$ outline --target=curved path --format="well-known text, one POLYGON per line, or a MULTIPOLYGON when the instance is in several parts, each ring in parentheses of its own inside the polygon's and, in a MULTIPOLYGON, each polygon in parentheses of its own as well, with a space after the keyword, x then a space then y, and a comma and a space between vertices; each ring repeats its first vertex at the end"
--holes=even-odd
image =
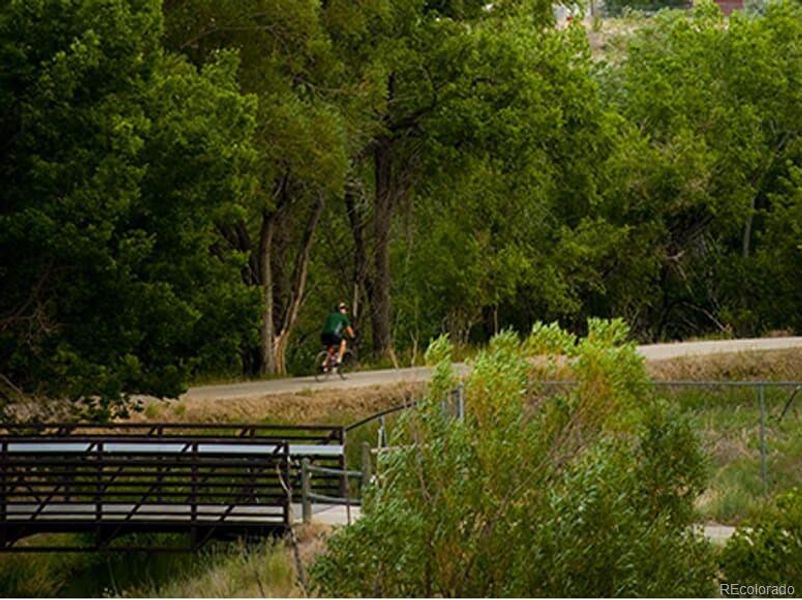
MULTIPOLYGON (((305 377, 256 381, 241 383, 193 387, 185 394, 185 398, 212 400, 249 397, 257 397, 273 394, 294 393, 322 389, 349 389, 372 386, 425 381, 429 378, 431 370, 425 367, 391 369, 357 372, 349 375, 347 379, 331 378, 325 382, 317 383, 313 377, 305 377)), ((780 337, 772 338, 689 342, 665 344, 638 345, 639 352, 648 360, 662 360, 683 357, 798 348, 802 348, 802 337, 780 337)), ((456 365, 458 370, 463 372, 467 369, 463 362, 456 365)))

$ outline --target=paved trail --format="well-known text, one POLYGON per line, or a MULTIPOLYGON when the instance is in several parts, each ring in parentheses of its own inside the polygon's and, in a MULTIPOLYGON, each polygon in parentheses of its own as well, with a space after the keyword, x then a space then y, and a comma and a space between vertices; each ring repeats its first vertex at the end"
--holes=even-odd
MULTIPOLYGON (((211 400, 261 396, 273 394, 291 393, 322 389, 349 389, 408 382, 418 382, 428 380, 431 369, 422 367, 409 368, 367 371, 350 374, 346 380, 331 378, 325 382, 317 383, 313 377, 305 377, 197 387, 190 388, 185 396, 186 398, 211 400)), ((681 357, 731 353, 740 352, 802 348, 802 337, 787 337, 783 338, 769 338, 644 345, 638 347, 639 352, 648 360, 661 360, 681 357)), ((466 370, 465 365, 461 363, 456 366, 460 370, 466 370)))

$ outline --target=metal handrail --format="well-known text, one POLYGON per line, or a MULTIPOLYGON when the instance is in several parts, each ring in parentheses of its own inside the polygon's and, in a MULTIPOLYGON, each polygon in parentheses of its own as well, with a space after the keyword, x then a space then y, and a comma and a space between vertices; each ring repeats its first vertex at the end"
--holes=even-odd
POLYGON ((311 464, 306 467, 309 471, 322 473, 327 474, 331 474, 339 476, 354 477, 362 477, 363 473, 361 471, 342 469, 338 469, 323 467, 321 467, 311 464))
POLYGON ((110 423, 103 424, 95 423, 71 423, 55 422, 53 423, 0 423, 0 428, 15 429, 49 429, 58 428, 69 434, 70 430, 82 428, 93 429, 196 429, 200 430, 211 429, 223 430, 228 429, 249 430, 301 430, 324 431, 339 430, 340 426, 324 425, 262 424, 255 425, 251 424, 235 423, 216 424, 210 423, 110 423))
POLYGON ((211 440, 206 435, 191 439, 106 436, 76 437, 57 435, 26 436, 0 435, 0 472, 2 479, 0 496, 0 551, 12 551, 17 539, 35 533, 67 530, 96 532, 98 549, 122 531, 166 531, 177 526, 196 533, 203 527, 202 537, 193 536, 193 547, 197 547, 218 531, 272 531, 289 528, 289 499, 280 479, 288 480, 291 466, 290 441, 267 443, 264 439, 235 437, 211 440), (153 454, 153 446, 166 443, 177 444, 186 451, 167 454, 153 454), (81 452, 60 452, 48 445, 77 444, 81 446, 81 452), (271 451, 257 455, 241 449, 266 445, 271 451), (116 452, 114 444, 138 442, 124 452, 116 452), (18 452, 13 444, 18 442, 24 444, 18 452), (204 452, 203 446, 211 446, 211 452, 204 452))
POLYGON ((414 402, 398 405, 379 412, 344 427, 346 433, 380 418, 403 410, 414 408, 419 404, 418 400, 414 402))

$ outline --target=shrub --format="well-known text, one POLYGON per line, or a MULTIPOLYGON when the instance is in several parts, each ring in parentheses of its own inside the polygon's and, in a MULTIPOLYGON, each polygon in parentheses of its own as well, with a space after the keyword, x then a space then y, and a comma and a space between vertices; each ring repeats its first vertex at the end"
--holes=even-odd
POLYGON ((392 446, 397 450, 381 455, 376 481, 363 498, 363 519, 335 534, 312 568, 312 581, 322 595, 459 596, 577 596, 656 595, 698 596, 711 593, 715 567, 709 545, 691 527, 693 501, 701 490, 705 471, 702 454, 687 422, 648 398, 644 367, 632 344, 626 343, 627 329, 621 321, 591 321, 587 338, 578 341, 552 327, 538 327, 524 344, 509 332, 498 335, 476 359, 465 386, 467 416, 462 422, 449 419, 440 404, 454 384, 449 343, 443 337, 431 345, 426 357, 437 366, 425 401, 419 409, 408 414, 392 446), (531 374, 554 368, 565 369, 566 360, 529 361, 531 350, 564 355, 579 384, 564 394, 539 402, 533 414, 526 402, 531 374))
POLYGON ((777 497, 773 505, 767 508, 760 517, 744 523, 738 528, 723 550, 721 560, 724 581, 746 584, 784 585, 793 586, 797 590, 802 590, 802 490, 796 488, 777 497))

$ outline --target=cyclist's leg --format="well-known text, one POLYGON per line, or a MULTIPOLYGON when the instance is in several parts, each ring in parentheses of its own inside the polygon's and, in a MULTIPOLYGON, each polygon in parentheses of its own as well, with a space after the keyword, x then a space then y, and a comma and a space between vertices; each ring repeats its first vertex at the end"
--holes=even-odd
POLYGON ((334 345, 333 345, 329 335, 324 333, 325 334, 321 334, 321 341, 326 351, 325 357, 323 362, 321 366, 324 370, 328 368, 334 353, 334 345))
POLYGON ((347 346, 347 341, 345 337, 343 337, 340 342, 339 347, 337 360, 338 364, 342 363, 343 358, 345 354, 347 346))

